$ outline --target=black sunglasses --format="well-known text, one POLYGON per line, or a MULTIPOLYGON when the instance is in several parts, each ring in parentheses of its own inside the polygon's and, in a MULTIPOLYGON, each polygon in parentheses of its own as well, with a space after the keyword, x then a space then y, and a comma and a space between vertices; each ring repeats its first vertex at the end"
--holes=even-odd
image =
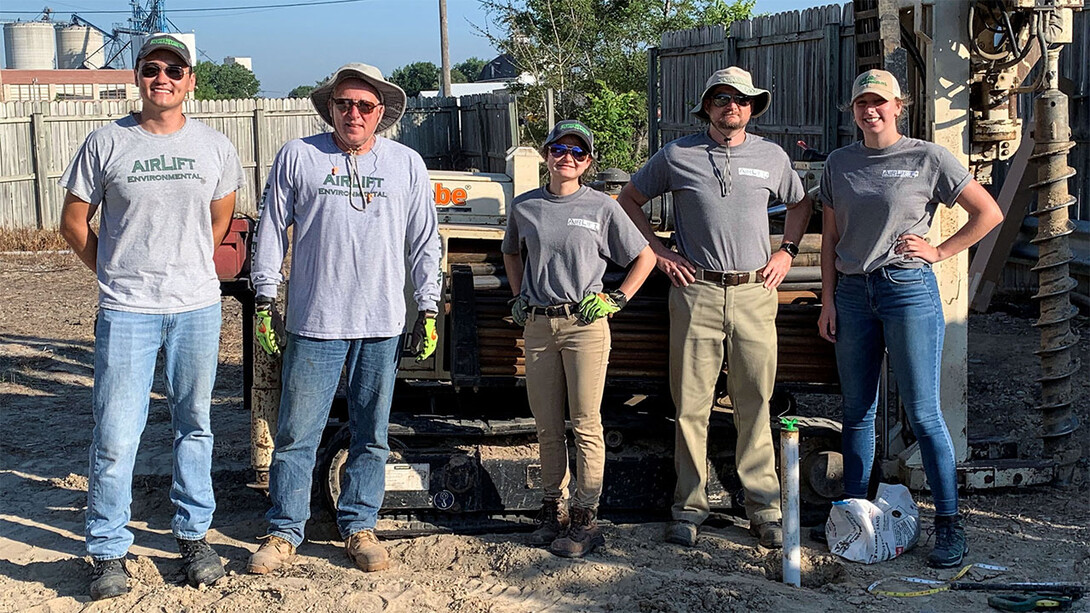
POLYGON ((186 74, 187 67, 178 65, 168 65, 162 66, 155 63, 144 63, 140 68, 140 75, 144 78, 156 78, 161 72, 165 72, 168 78, 176 81, 182 79, 186 74))
POLYGON ((350 112, 353 107, 357 108, 361 115, 368 115, 374 111, 382 103, 372 103, 368 101, 362 100, 357 101, 345 98, 332 98, 331 100, 339 112, 346 114, 350 112))
POLYGON ((745 107, 751 104, 753 98, 754 97, 742 94, 732 94, 720 93, 711 97, 712 104, 717 107, 725 107, 734 102, 741 107, 745 107))
POLYGON ((590 153, 579 146, 564 145, 555 143, 548 146, 548 150, 552 157, 559 159, 563 157, 565 154, 570 153, 575 161, 581 162, 587 159, 590 153))

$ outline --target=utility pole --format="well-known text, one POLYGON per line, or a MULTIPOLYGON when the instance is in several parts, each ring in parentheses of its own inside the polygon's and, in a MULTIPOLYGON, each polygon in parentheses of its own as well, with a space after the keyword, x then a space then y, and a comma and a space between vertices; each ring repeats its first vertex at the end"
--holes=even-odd
POLYGON ((447 21, 447 5, 446 0, 439 0, 440 37, 441 41, 441 61, 442 65, 441 86, 441 94, 445 97, 451 97, 451 71, 449 55, 449 47, 447 21))

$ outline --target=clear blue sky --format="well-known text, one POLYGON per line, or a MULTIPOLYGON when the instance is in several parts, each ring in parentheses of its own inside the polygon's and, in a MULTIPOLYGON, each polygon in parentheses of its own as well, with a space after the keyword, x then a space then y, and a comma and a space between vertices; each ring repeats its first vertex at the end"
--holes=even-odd
MULTIPOLYGON (((386 76, 397 67, 421 60, 440 64, 438 0, 363 0, 352 4, 210 12, 187 12, 182 9, 280 4, 293 0, 167 0, 167 15, 180 31, 196 33, 197 48, 215 62, 221 62, 225 56, 249 56, 262 87, 262 96, 281 97, 297 85, 312 84, 348 61, 362 61, 379 67, 386 76)), ((125 21, 129 8, 127 0, 1 0, 0 20, 33 19, 36 15, 14 11, 37 12, 47 5, 54 10, 54 21, 66 21, 73 12, 109 31, 113 23, 125 21), (92 11, 122 11, 117 14, 99 14, 92 11)), ((476 29, 487 27, 487 17, 477 0, 447 0, 451 63, 475 56, 488 60, 497 54, 476 29)), ((757 13, 774 13, 842 2, 824 0, 757 0, 757 13)))

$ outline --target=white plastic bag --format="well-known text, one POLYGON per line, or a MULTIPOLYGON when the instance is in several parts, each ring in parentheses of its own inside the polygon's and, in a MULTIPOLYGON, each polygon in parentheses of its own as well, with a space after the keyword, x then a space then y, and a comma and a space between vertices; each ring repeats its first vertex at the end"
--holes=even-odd
POLYGON ((876 500, 852 499, 834 502, 826 526, 826 534, 831 552, 848 560, 870 564, 894 558, 909 550, 917 543, 920 534, 918 508, 907 488, 902 485, 883 484, 879 485, 876 500))

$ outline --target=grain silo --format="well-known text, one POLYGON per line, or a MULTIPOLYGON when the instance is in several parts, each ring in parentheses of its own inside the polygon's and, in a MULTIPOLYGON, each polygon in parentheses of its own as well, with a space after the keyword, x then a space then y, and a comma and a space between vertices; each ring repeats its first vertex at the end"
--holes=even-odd
POLYGON ((101 32, 91 27, 76 25, 67 25, 56 29, 57 68, 61 69, 102 68, 105 62, 104 39, 101 32))
POLYGON ((54 24, 49 22, 14 22, 4 24, 5 53, 7 60, 7 69, 32 70, 55 69, 55 59, 56 49, 54 39, 54 24))

